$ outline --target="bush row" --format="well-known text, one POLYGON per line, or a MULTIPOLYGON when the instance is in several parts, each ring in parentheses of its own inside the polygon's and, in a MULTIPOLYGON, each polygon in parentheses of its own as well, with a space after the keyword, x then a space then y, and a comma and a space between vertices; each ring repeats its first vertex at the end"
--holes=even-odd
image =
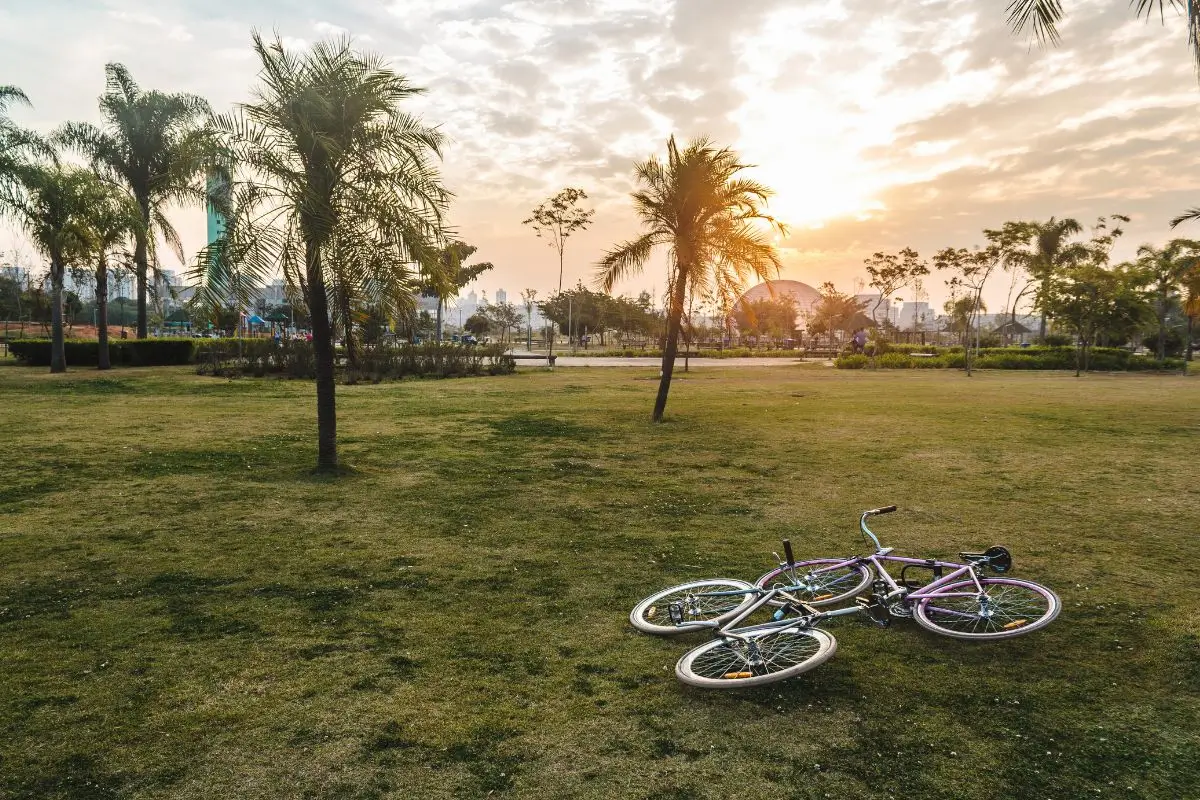
MULTIPOLYGON (((336 370, 340 378, 349 382, 395 380, 407 377, 433 377, 440 378, 506 374, 515 371, 515 359, 506 353, 503 345, 472 346, 444 343, 429 342, 418 345, 404 344, 372 346, 359 351, 356 365, 350 365, 344 348, 338 348, 336 354, 336 370)), ((250 339, 239 342, 232 340, 201 340, 196 346, 197 373, 230 377, 245 376, 263 377, 269 375, 310 380, 316 376, 315 352, 311 342, 299 340, 278 342, 268 339, 250 339)))
MULTIPOLYGON (((985 369, 1072 370, 1076 369, 1076 352, 1074 348, 1037 347, 1033 348, 983 348, 972 364, 973 368, 985 369)), ((1135 355, 1126 350, 1118 348, 1094 348, 1089 352, 1088 369, 1100 371, 1124 371, 1181 370, 1183 365, 1182 359, 1167 359, 1161 362, 1150 356, 1135 355)), ((943 352, 930 357, 919 357, 903 352, 887 352, 874 358, 874 366, 878 368, 897 369, 965 368, 965 355, 959 347, 957 351, 943 352)), ((839 356, 834 365, 842 369, 861 369, 871 366, 871 360, 867 355, 852 354, 839 356)))
MULTIPOLYGON (((154 366, 187 364, 192 362, 194 339, 164 339, 114 339, 109 341, 110 362, 115 366, 154 366)), ((9 342, 9 348, 13 355, 30 366, 49 366, 51 362, 51 341, 44 339, 20 339, 9 342)), ((68 340, 64 343, 65 359, 68 366, 97 366, 99 362, 99 343, 95 340, 68 340)))

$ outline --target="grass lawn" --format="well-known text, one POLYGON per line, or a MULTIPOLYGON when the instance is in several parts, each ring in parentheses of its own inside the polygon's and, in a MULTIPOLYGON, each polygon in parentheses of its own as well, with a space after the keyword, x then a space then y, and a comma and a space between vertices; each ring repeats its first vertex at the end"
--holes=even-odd
POLYGON ((0 383, 0 796, 10 798, 965 798, 1188 798, 1200 793, 1200 596, 1193 582, 1200 521, 1200 380, 1168 376, 929 372, 846 373, 816 367, 710 368, 679 376, 662 427, 648 424, 657 373, 636 368, 523 371, 515 376, 339 388, 341 455, 354 472, 336 480, 314 478, 315 411, 311 384, 199 378, 186 369, 75 371, 59 377, 5 363, 0 383), (856 511, 889 503, 902 508, 874 526, 898 552, 942 557, 1004 543, 1015 555, 1014 575, 1051 585, 1065 601, 1062 616, 1044 632, 986 646, 942 638, 903 622, 883 631, 853 618, 829 624, 841 647, 832 661, 799 679, 744 693, 686 689, 672 677, 675 660, 703 637, 664 641, 635 633, 626 620, 631 605, 650 592, 691 577, 758 577, 788 535, 801 557, 857 553, 856 511))

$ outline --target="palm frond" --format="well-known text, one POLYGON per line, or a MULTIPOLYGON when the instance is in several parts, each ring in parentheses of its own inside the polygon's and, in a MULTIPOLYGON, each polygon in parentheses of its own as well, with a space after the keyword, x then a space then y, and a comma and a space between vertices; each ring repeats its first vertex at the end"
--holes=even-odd
POLYGON ((1032 38, 1042 45, 1047 43, 1056 44, 1060 41, 1056 23, 1061 21, 1064 15, 1062 7, 1058 0, 1012 0, 1006 9, 1008 15, 1007 22, 1015 33, 1020 34, 1028 29, 1032 38))

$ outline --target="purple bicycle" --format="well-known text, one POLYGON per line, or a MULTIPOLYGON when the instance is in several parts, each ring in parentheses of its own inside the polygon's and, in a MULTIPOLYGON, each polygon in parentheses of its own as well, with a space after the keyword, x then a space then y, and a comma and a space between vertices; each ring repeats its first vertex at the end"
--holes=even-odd
POLYGON ((1005 547, 992 547, 982 553, 959 553, 965 563, 895 556, 891 547, 884 547, 866 524, 871 516, 892 513, 896 505, 862 512, 859 530, 876 548, 872 555, 838 559, 819 559, 797 562, 792 558, 790 543, 785 542, 786 561, 757 580, 755 585, 762 588, 780 587, 813 607, 838 603, 860 594, 869 586, 873 587, 868 607, 885 623, 893 617, 914 618, 917 623, 935 633, 968 640, 995 640, 1025 634, 1049 625, 1057 617, 1062 605, 1054 591, 1033 582, 1007 577, 981 577, 981 571, 988 570, 1002 576, 1012 568, 1012 556, 1005 547), (908 580, 908 570, 931 575, 928 582, 908 580), (885 567, 886 563, 901 565, 899 579, 893 578, 885 567))
POLYGON ((789 541, 784 540, 785 560, 753 584, 738 580, 712 579, 695 581, 658 592, 637 604, 630 614, 631 623, 642 632, 665 635, 712 629, 716 638, 682 656, 675 671, 681 681, 708 689, 760 685, 788 678, 819 666, 836 652, 836 642, 831 634, 815 626, 829 618, 863 612, 884 627, 895 617, 910 617, 934 633, 970 640, 994 640, 1020 635, 1045 627, 1057 617, 1062 603, 1052 590, 1034 583, 1006 577, 981 577, 983 569, 1002 575, 1011 569, 1012 557, 1004 547, 993 547, 983 553, 961 553, 964 563, 894 556, 867 527, 869 517, 896 511, 895 505, 863 512, 859 527, 876 549, 871 555, 795 562, 789 541), (753 613, 774 606, 771 622, 741 626, 753 613), (924 583, 907 579, 908 570, 928 572, 932 578, 924 583), (831 610, 819 609, 853 598, 856 606, 831 610), (898 580, 888 573, 884 563, 902 564, 898 580), (857 596, 869 586, 873 589, 869 597, 857 596))

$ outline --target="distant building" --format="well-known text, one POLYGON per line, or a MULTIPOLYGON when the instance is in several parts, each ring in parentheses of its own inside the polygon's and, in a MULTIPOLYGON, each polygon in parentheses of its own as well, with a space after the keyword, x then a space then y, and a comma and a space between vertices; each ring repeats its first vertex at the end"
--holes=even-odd
POLYGON ((888 298, 881 299, 880 293, 858 293, 853 296, 862 306, 863 314, 881 324, 886 321, 896 326, 900 317, 900 309, 894 307, 888 298))
POLYGON ((905 331, 914 330, 933 330, 936 315, 927 302, 914 302, 908 301, 903 303, 896 322, 898 328, 905 331))
POLYGON ((496 296, 495 294, 497 304, 501 304, 507 302, 507 295, 504 289, 497 289, 496 296))

